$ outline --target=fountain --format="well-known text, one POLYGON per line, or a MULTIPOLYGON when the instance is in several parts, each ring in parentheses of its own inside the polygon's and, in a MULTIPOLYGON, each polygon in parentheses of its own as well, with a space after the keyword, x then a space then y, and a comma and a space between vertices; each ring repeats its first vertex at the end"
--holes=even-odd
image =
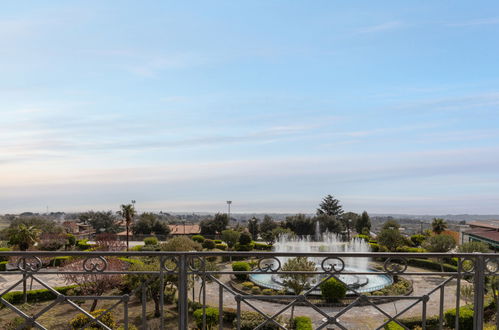
MULTIPOLYGON (((337 234, 326 232, 321 235, 318 221, 313 241, 310 236, 300 237, 291 237, 287 235, 280 236, 274 246, 274 252, 303 252, 307 253, 322 252, 370 252, 369 244, 362 239, 354 238, 347 242, 342 241, 337 234)), ((369 258, 350 257, 342 258, 345 264, 345 268, 342 273, 338 276, 347 285, 349 289, 354 289, 358 292, 370 292, 379 290, 393 283, 393 279, 389 276, 384 274, 377 274, 375 270, 369 268, 369 258), (374 275, 365 275, 343 274, 354 272, 372 272, 374 275)), ((276 290, 280 290, 284 289, 282 277, 277 274, 262 273, 250 275, 250 280, 259 286, 276 290)), ((315 262, 317 271, 321 269, 321 264, 324 258, 312 257, 308 259, 315 262)), ((311 286, 319 282, 325 275, 320 274, 312 277, 310 280, 311 286)), ((282 265, 292 257, 277 257, 282 265)), ((312 294, 320 295, 320 288, 313 290, 312 294)), ((346 294, 352 294, 352 290, 348 290, 346 294)))

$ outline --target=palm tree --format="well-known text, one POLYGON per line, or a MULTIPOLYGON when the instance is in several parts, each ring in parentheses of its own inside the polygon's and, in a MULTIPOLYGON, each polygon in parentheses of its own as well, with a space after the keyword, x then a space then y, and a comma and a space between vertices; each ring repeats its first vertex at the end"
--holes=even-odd
POLYGON ((129 249, 129 233, 130 225, 133 219, 133 218, 136 214, 136 212, 133 205, 131 204, 122 204, 120 208, 122 209, 117 213, 125 220, 126 226, 126 240, 127 252, 129 249))
POLYGON ((440 234, 447 229, 447 224, 445 220, 441 218, 434 218, 432 224, 432 229, 434 233, 438 235, 440 234))
POLYGON ((35 244, 39 239, 41 232, 41 230, 34 226, 27 226, 24 224, 20 224, 18 227, 11 229, 10 234, 9 232, 10 243, 18 245, 21 251, 26 251, 31 246, 35 244))

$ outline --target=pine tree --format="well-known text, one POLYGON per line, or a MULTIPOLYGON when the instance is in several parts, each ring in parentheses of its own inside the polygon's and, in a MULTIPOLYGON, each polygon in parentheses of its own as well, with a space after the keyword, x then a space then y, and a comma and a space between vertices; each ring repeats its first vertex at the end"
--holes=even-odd
POLYGON ((341 205, 339 200, 335 199, 332 195, 327 195, 322 201, 319 206, 317 210, 317 215, 321 215, 325 214, 329 216, 333 216, 339 219, 343 213, 344 212, 341 205))

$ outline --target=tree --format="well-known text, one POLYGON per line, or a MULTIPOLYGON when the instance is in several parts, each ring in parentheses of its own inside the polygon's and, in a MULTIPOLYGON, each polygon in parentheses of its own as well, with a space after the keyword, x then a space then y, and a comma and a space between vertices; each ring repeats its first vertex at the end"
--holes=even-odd
POLYGON ((318 221, 320 226, 320 231, 322 232, 329 231, 327 232, 339 233, 343 230, 343 226, 341 222, 337 220, 335 216, 331 216, 326 214, 322 214, 316 216, 313 221, 314 223, 318 221))
MULTIPOLYGON (((107 258, 106 262, 105 262, 97 257, 89 257, 94 260, 83 259, 79 258, 69 263, 65 264, 64 269, 65 274, 61 275, 65 280, 67 284, 77 284, 83 295, 90 296, 102 296, 107 291, 115 288, 121 284, 122 275, 118 274, 107 274, 97 271, 82 273, 72 274, 68 272, 82 272, 84 269, 84 265, 94 264, 97 269, 105 269, 106 271, 115 271, 113 272, 123 271, 126 267, 126 263, 116 258, 107 258)), ((93 312, 97 306, 98 300, 95 298, 89 312, 93 312)))
POLYGON ((338 219, 340 219, 344 211, 343 210, 339 200, 335 199, 332 195, 326 195, 328 196, 324 197, 317 210, 317 215, 325 214, 330 216, 334 216, 338 219))
POLYGON ((98 233, 119 233, 119 226, 116 222, 116 218, 111 211, 103 212, 98 212, 91 211, 83 213, 79 216, 80 221, 90 224, 98 233))
POLYGON ((266 215, 265 215, 261 223, 260 224, 260 232, 262 233, 269 232, 278 227, 278 225, 270 216, 266 215))
POLYGON ((431 252, 447 252, 454 248, 456 245, 456 243, 453 237, 448 235, 440 234, 438 235, 432 236, 428 239, 426 240, 424 244, 424 248, 431 252))
POLYGON ((296 214, 298 215, 290 216, 286 217, 284 224, 284 228, 288 228, 298 235, 313 235, 315 231, 315 223, 313 219, 302 214, 296 214))
POLYGON ((136 214, 136 212, 133 205, 131 204, 122 204, 120 207, 120 211, 118 211, 118 214, 125 220, 126 226, 126 240, 127 252, 129 249, 129 234, 130 226, 133 220, 133 218, 136 214))
POLYGON ((222 232, 222 239, 227 245, 231 250, 239 240, 240 235, 241 233, 237 231, 231 230, 225 230, 223 231, 222 232))
POLYGON ((21 223, 18 227, 9 229, 9 244, 18 245, 21 251, 25 251, 29 249, 29 247, 35 244, 39 239, 42 231, 34 226, 27 226, 21 223))
POLYGON ((435 234, 439 235, 444 231, 447 229, 447 224, 445 220, 441 218, 434 218, 432 224, 432 229, 435 234))
POLYGON ((165 221, 159 221, 155 214, 151 213, 142 213, 137 221, 133 224, 132 229, 133 234, 140 234, 147 235, 151 234, 162 235, 167 235, 170 233, 170 229, 168 225, 165 221))
POLYGON ((362 234, 362 233, 366 227, 369 231, 371 228, 371 221, 369 216, 367 212, 365 210, 355 223, 355 228, 357 232, 357 233, 362 234))
POLYGON ((382 229, 391 229, 393 228, 398 229, 400 228, 400 224, 395 220, 391 219, 386 221, 385 222, 382 227, 382 229))
POLYGON ((25 216, 23 217, 15 218, 10 221, 9 228, 18 228, 21 224, 27 227, 34 227, 40 229, 43 233, 50 234, 59 234, 64 233, 64 228, 56 223, 55 221, 43 218, 39 216, 25 216))
POLYGON ((457 251, 461 253, 469 253, 478 252, 485 253, 490 252, 488 244, 481 242, 477 242, 472 241, 464 243, 458 247, 457 251))
POLYGON ((275 241, 280 237, 278 236, 285 235, 294 236, 295 234, 293 231, 288 228, 277 227, 270 231, 264 232, 261 234, 262 238, 263 239, 269 244, 271 245, 275 243, 275 241))
POLYGON ((166 242, 161 244, 160 247, 161 251, 201 251, 202 249, 202 245, 197 242, 195 242, 189 238, 184 236, 178 236, 170 239, 166 242))
POLYGON ((377 237, 378 243, 385 246, 391 251, 395 251, 397 247, 401 246, 403 244, 404 240, 402 236, 399 231, 399 229, 395 227, 391 227, 389 228, 385 228, 381 230, 377 237))
POLYGON ((258 239, 259 229, 258 221, 260 221, 256 218, 254 217, 248 221, 248 231, 251 233, 253 240, 257 240, 258 239))
POLYGON ((244 232, 240 235, 238 243, 241 245, 247 245, 251 244, 252 240, 250 233, 244 232))
MULTIPOLYGON (((305 289, 310 288, 310 284, 309 279, 314 276, 310 274, 282 274, 281 277, 282 277, 284 286, 292 290, 295 295, 300 295, 305 289)), ((282 268, 282 272, 303 271, 315 272, 316 267, 315 262, 307 260, 307 257, 295 257, 297 258, 292 258, 286 261, 282 268)), ((294 309, 294 304, 291 311, 291 319, 293 319, 294 309)))
POLYGON ((200 224, 201 234, 206 235, 215 235, 222 232, 224 230, 225 230, 228 224, 228 219, 227 214, 225 214, 217 213, 213 219, 207 219, 203 220, 200 224))

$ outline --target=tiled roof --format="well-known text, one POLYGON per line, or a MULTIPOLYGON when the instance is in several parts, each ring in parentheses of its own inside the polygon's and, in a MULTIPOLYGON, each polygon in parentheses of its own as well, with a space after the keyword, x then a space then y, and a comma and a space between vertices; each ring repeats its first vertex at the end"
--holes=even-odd
POLYGON ((499 231, 495 230, 485 229, 481 229, 477 228, 464 232, 464 234, 471 235, 483 238, 494 241, 499 243, 499 231))
POLYGON ((472 228, 476 227, 492 229, 499 230, 499 221, 485 222, 474 221, 467 224, 472 228))

